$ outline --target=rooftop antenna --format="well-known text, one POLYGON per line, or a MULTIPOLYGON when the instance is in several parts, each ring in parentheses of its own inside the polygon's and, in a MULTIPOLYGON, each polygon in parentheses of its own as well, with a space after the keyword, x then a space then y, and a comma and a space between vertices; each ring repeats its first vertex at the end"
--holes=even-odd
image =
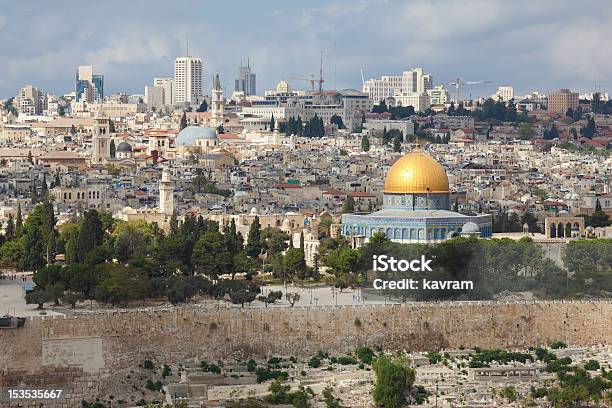
POLYGON ((321 48, 320 66, 319 86, 319 92, 322 92, 323 76, 323 52, 321 48))
POLYGON ((187 34, 186 45, 186 56, 189 57, 189 33, 187 34))
POLYGON ((337 62, 336 43, 335 41, 334 44, 334 90, 337 90, 336 78, 337 62))
POLYGON ((365 81, 363 73, 363 68, 360 68, 362 83, 362 88, 365 84, 365 81))

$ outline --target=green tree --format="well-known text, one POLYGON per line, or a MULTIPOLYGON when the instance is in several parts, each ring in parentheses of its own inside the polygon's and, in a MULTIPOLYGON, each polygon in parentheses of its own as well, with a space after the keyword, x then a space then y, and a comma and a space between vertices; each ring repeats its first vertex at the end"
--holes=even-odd
MULTIPOLYGON (((115 125, 113 120, 111 119, 109 119, 109 133, 115 133, 116 131, 115 125)), ((112 157, 114 157, 113 155, 112 157)))
POLYGON ((342 211, 344 214, 353 213, 355 210, 355 202, 353 197, 349 195, 348 194, 343 203, 342 211))
POLYGON ((260 246, 267 256, 268 261, 278 255, 285 250, 288 246, 287 241, 289 240, 289 236, 283 232, 275 228, 269 227, 261 230, 260 246))
POLYGON ((221 274, 231 273, 232 261, 232 255, 226 248, 223 236, 219 231, 208 231, 201 235, 193 248, 192 263, 197 273, 208 276, 213 279, 217 279, 221 274))
POLYGON ((343 123, 342 118, 338 115, 334 114, 330 119, 330 123, 333 124, 337 125, 338 129, 344 129, 345 127, 343 123))
POLYGON ((533 137, 534 132, 533 131, 532 125, 528 123, 525 123, 520 126, 519 130, 518 135, 521 140, 531 140, 533 137))
POLYGON ((7 225, 5 231, 5 235, 4 235, 6 240, 9 241, 13 240, 15 237, 15 221, 13 216, 11 212, 8 218, 7 225))
POLYGON ((182 130, 187 127, 187 121, 186 112, 183 112, 183 114, 180 121, 180 130, 182 130))
POLYGON ((413 385, 415 377, 414 371, 400 364, 393 361, 388 356, 379 356, 374 361, 373 366, 376 376, 376 380, 373 393, 374 400, 377 405, 384 408, 397 408, 401 407, 405 400, 406 395, 413 385))
POLYGON ((20 203, 18 203, 17 213, 15 222, 15 226, 16 234, 19 235, 20 233, 20 231, 23 225, 23 217, 20 203))
POLYGON ((116 156, 116 148, 115 144, 114 139, 111 139, 110 144, 110 154, 111 158, 115 158, 116 156))
POLYGON ((274 130, 275 126, 275 119, 273 113, 271 116, 269 131, 270 129, 270 131, 274 130))
POLYGON ((401 136, 396 136, 393 140, 393 150, 398 153, 401 152, 401 148, 402 140, 400 137, 401 136))
POLYGON ((309 271, 305 263, 303 250, 296 248, 290 247, 286 252, 283 258, 283 269, 286 274, 286 278, 293 278, 298 279, 303 281, 309 276, 309 271))
POLYGON ((94 209, 85 211, 84 216, 80 223, 79 228, 77 246, 77 261, 83 261, 86 257, 94 248, 102 243, 104 233, 98 212, 94 209))
POLYGON ((587 124, 583 127, 580 130, 581 137, 582 136, 591 139, 592 139, 595 134, 596 130, 596 127, 595 122, 592 116, 587 117, 587 124))
POLYGON ((367 135, 363 135, 361 143, 362 151, 367 152, 370 150, 370 144, 369 139, 367 135))
POLYGON ((204 112, 208 111, 208 106, 206 100, 203 100, 202 102, 196 111, 197 112, 204 112))
POLYGON ((262 250, 261 243, 261 227, 258 216, 255 216, 248 233, 246 246, 245 248, 246 254, 252 258, 256 259, 260 255, 262 250))

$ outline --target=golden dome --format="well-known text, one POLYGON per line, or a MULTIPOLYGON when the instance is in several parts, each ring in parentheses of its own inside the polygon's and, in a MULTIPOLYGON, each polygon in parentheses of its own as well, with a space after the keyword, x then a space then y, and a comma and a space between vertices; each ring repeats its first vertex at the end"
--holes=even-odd
POLYGON ((384 192, 389 193, 449 193, 449 185, 448 178, 444 169, 436 160, 427 154, 420 150, 416 150, 402 157, 395 162, 389 171, 385 179, 384 192))

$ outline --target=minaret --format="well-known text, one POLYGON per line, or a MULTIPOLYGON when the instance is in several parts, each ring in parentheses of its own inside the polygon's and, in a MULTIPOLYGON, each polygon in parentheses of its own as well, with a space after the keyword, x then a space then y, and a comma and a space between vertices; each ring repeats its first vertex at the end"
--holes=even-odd
POLYGON ((159 189, 159 207, 160 213, 170 216, 174 213, 174 187, 170 170, 167 166, 163 168, 159 189))
POLYGON ((224 107, 224 103, 223 92, 220 82, 218 73, 216 74, 213 80, 212 92, 211 109, 211 116, 213 126, 217 127, 223 124, 224 107))
POLYGON ((92 141, 92 151, 91 164, 99 164, 110 158, 110 148, 109 125, 109 120, 104 113, 103 108, 101 104, 94 118, 94 123, 92 141))

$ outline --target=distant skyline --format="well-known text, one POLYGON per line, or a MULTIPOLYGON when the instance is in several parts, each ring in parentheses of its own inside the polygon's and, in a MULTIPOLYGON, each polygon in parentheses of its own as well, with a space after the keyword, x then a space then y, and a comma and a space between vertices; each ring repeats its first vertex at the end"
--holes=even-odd
MULTIPOLYGON (((13 97, 23 85, 30 84, 59 95, 73 91, 75 71, 78 65, 93 65, 95 72, 105 75, 105 95, 115 92, 143 93, 154 77, 173 76, 174 58, 185 55, 188 40, 190 55, 202 58, 204 66, 204 93, 209 94, 213 75, 219 72, 227 96, 231 94, 240 63, 250 58, 251 67, 257 75, 257 92, 274 88, 279 80, 294 77, 318 76, 320 52, 324 52, 324 89, 333 89, 335 76, 338 89, 350 88, 361 89, 361 68, 366 79, 398 74, 414 67, 422 67, 434 76, 434 85, 445 84, 459 77, 465 80, 492 80, 491 84, 463 88, 463 97, 490 96, 499 85, 512 85, 519 96, 535 89, 545 93, 564 87, 581 92, 597 90, 611 92, 612 55, 607 46, 612 35, 612 2, 589 0, 578 3, 567 0, 516 1, 454 0, 379 1, 359 0, 312 0, 307 3, 267 0, 262 2, 234 1, 230 6, 223 2, 185 0, 178 5, 159 1, 128 1, 109 0, 92 3, 73 0, 54 2, 4 2, 0 11, 0 31, 2 35, 2 73, 0 77, 0 98, 13 97)), ((293 88, 309 89, 310 84, 304 81, 289 81, 293 88)))

